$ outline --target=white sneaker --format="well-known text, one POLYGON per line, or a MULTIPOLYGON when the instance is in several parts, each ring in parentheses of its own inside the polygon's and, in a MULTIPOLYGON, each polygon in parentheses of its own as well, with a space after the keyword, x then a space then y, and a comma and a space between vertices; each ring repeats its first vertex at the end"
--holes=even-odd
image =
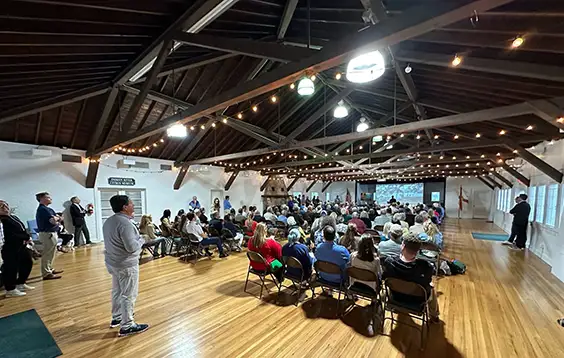
POLYGON ((5 297, 7 298, 14 297, 19 297, 24 296, 27 294, 24 292, 22 292, 17 289, 13 289, 15 290, 6 291, 6 293, 5 297))
POLYGON ((16 289, 20 291, 26 291, 33 290, 36 288, 31 286, 30 286, 26 284, 16 285, 16 289))
POLYGON ((520 251, 524 251, 524 248, 519 248, 516 244, 512 244, 510 248, 510 249, 520 251))
POLYGON ((505 241, 500 244, 508 246, 513 246, 513 242, 509 241, 505 241))

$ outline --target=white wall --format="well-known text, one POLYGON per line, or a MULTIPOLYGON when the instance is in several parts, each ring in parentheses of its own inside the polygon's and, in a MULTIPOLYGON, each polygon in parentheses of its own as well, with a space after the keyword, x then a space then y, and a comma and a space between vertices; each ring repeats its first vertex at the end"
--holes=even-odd
MULTIPOLYGON (((100 188, 120 188, 108 185, 108 177, 126 177, 135 179, 136 184, 133 188, 146 189, 146 202, 147 212, 152 215, 155 222, 161 216, 164 209, 171 209, 174 215, 178 209, 186 208, 193 195, 198 196, 200 202, 207 210, 211 205, 210 189, 222 190, 230 175, 224 172, 222 168, 205 166, 194 166, 185 178, 180 190, 173 190, 173 184, 177 175, 177 170, 160 172, 160 164, 172 164, 172 162, 142 158, 135 158, 136 160, 149 163, 149 169, 116 169, 117 160, 124 158, 120 155, 112 155, 101 162, 95 189, 88 189, 84 187, 87 170, 87 163, 62 163, 60 154, 84 155, 81 151, 42 147, 52 150, 52 155, 45 158, 31 158, 30 151, 35 146, 4 142, 0 142, 0 199, 8 201, 23 221, 34 219, 37 206, 34 195, 38 192, 48 191, 54 199, 52 206, 56 211, 63 211, 63 204, 75 195, 79 196, 84 204, 93 203, 96 209, 100 208, 99 196, 96 191, 100 188)), ((230 196, 232 205, 237 208, 244 204, 262 208, 260 185, 265 179, 256 172, 245 171, 240 173, 228 192, 223 193, 230 196)), ((86 219, 95 241, 100 241, 101 220, 98 209, 95 215, 86 219)))
MULTIPOLYGON (((469 178, 461 178, 447 177, 446 181, 445 206, 446 217, 458 218, 460 213, 460 218, 470 219, 474 217, 473 207, 474 205, 473 200, 475 192, 491 191, 493 196, 493 191, 482 182, 476 178, 473 177, 469 178), (459 201, 460 187, 462 187, 462 194, 464 199, 468 199, 469 203, 463 202, 462 209, 459 214, 459 201)), ((490 208, 492 205, 491 201, 485 205, 490 208)))

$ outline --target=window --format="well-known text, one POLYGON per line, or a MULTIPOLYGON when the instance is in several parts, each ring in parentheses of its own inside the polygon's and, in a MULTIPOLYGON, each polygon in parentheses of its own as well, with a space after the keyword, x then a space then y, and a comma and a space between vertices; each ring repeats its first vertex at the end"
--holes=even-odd
POLYGON ((537 189, 536 209, 536 213, 535 220, 539 223, 543 223, 544 219, 544 209, 546 193, 546 186, 542 185, 544 186, 539 186, 537 189))
POLYGON ((326 192, 325 197, 325 199, 328 203, 330 200, 330 198, 331 196, 329 192, 326 192))
POLYGON ((504 212, 508 212, 509 210, 508 205, 508 201, 509 193, 508 189, 504 189, 503 192, 504 192, 503 197, 503 210, 504 212))
POLYGON ((528 194, 529 202, 531 209, 530 215, 529 217, 529 221, 534 221, 534 217, 536 198, 536 187, 532 186, 534 187, 529 187, 529 192, 528 194))
POLYGON ((497 189, 497 201, 496 208, 497 210, 501 210, 502 196, 502 190, 497 189))
POLYGON ((553 184, 548 187, 547 197, 546 214, 546 219, 545 224, 551 227, 556 227, 556 215, 558 199, 558 184, 553 184))
POLYGON ((515 203, 513 194, 513 190, 510 188, 511 189, 506 189, 508 190, 507 207, 507 212, 509 212, 514 205, 515 203))
POLYGON ((317 192, 311 192, 311 197, 312 199, 316 197, 319 198, 319 193, 317 192))

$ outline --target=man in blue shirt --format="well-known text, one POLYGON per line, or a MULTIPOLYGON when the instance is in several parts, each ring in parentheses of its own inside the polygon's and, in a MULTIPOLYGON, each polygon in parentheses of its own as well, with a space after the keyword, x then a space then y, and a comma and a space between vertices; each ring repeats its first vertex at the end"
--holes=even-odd
POLYGON ((232 205, 230 203, 230 197, 228 196, 226 196, 224 200, 224 211, 227 213, 232 207, 232 205))
POLYGON ((320 273, 321 278, 329 282, 338 284, 342 281, 346 280, 346 276, 345 271, 350 259, 350 254, 345 247, 334 243, 335 237, 335 229, 331 226, 326 226, 323 230, 323 234, 324 242, 318 245, 315 252, 315 256, 317 260, 326 261, 338 265, 343 271, 343 275, 320 273))
POLYGON ((48 192, 43 192, 36 194, 36 200, 40 203, 36 212, 36 220, 39 240, 43 245, 43 250, 41 258, 41 273, 44 280, 61 279, 60 275, 63 271, 54 270, 52 266, 54 261, 58 238, 57 233, 63 218, 57 215, 54 210, 48 207, 53 202, 48 192))
POLYGON ((194 210, 197 209, 199 209, 201 206, 196 196, 193 196, 193 197, 192 201, 189 202, 189 206, 194 210))

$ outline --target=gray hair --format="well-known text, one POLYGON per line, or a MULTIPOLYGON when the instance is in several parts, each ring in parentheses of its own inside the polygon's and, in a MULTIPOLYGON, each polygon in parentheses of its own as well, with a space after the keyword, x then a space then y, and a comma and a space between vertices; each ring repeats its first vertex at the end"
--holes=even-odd
POLYGON ((389 239, 399 244, 401 244, 401 239, 403 235, 403 230, 401 226, 402 225, 394 224, 390 227, 390 232, 389 230, 388 235, 389 239))
POLYGON ((426 220, 426 219, 422 213, 421 213, 417 215, 416 215, 414 219, 415 222, 421 224, 423 224, 426 220))
POLYGON ((369 216, 368 212, 364 211, 363 210, 360 214, 360 218, 369 218, 369 216))
POLYGON ((325 216, 321 218, 320 223, 320 230, 323 230, 326 226, 330 226, 334 228, 336 233, 336 222, 334 217, 330 215, 329 216, 325 216))
POLYGON ((353 211, 352 216, 354 218, 358 218, 359 216, 358 212, 357 211, 353 211))

